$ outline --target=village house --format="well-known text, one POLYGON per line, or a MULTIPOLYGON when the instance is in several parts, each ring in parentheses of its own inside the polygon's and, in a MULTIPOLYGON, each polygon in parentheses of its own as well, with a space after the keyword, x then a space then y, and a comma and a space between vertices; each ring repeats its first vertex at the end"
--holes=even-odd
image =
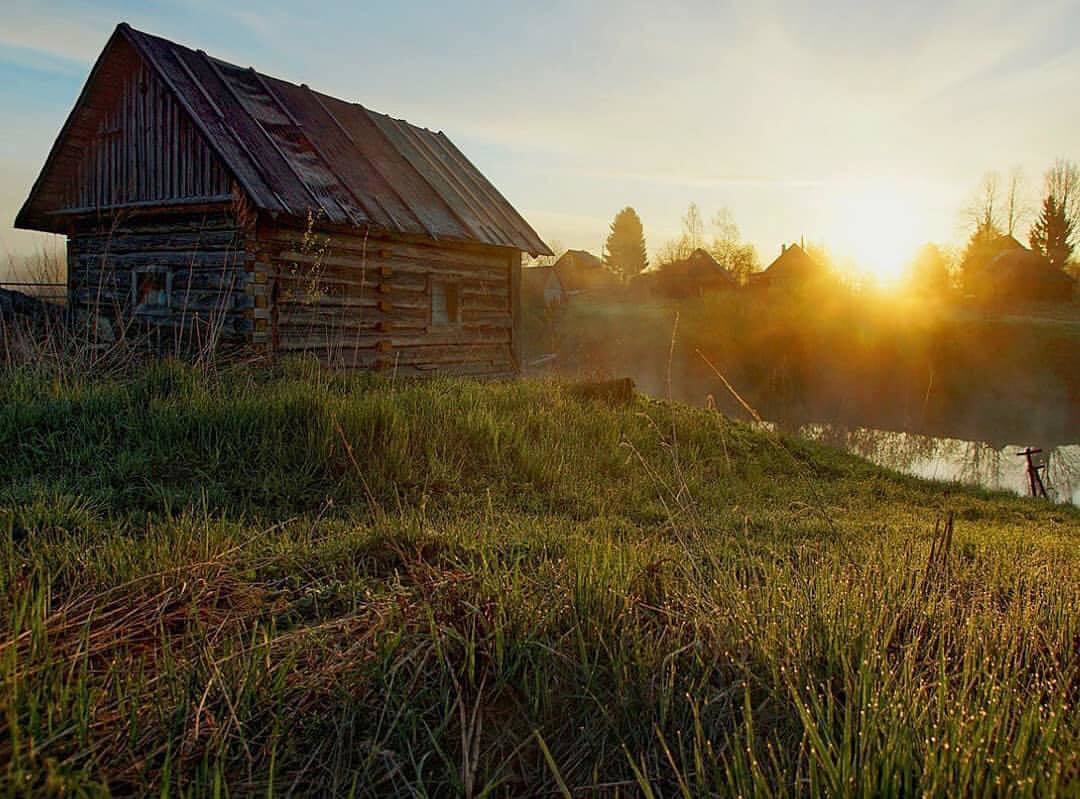
POLYGON ((567 250, 555 263, 553 267, 568 297, 584 293, 608 293, 621 287, 621 281, 615 273, 608 269, 600 258, 584 250, 567 250))
POLYGON ((100 55, 15 224, 68 236, 68 290, 71 306, 108 318, 120 332, 136 329, 169 346, 237 346, 272 354, 311 353, 335 365, 492 376, 516 373, 521 342, 521 254, 552 254, 525 220, 442 132, 436 132, 214 57, 119 24, 100 55))
POLYGON ((1012 252, 1024 251, 1026 248, 1011 234, 978 236, 969 246, 960 267, 964 292, 973 297, 983 296, 989 291, 992 275, 991 264, 1001 255, 1012 252))
POLYGON ((1001 235, 978 242, 970 249, 961 267, 965 292, 972 298, 985 303, 997 305, 1022 302, 1065 302, 1071 300, 1076 282, 1067 272, 1052 265, 1046 257, 1026 247, 1011 235, 1001 235))
POLYGON ((562 304, 566 299, 566 294, 559 277, 553 266, 536 266, 522 269, 522 284, 524 301, 529 304, 547 307, 562 304))
POLYGON ((721 291, 732 291, 739 288, 738 280, 726 269, 718 263, 712 255, 703 249, 697 248, 686 258, 663 265, 652 274, 652 288, 655 293, 674 298, 698 297, 721 291))
POLYGON ((807 252, 801 244, 794 243, 790 245, 781 245, 781 253, 766 269, 761 272, 750 275, 749 284, 751 288, 773 291, 799 291, 819 285, 828 277, 827 269, 807 252))
POLYGON ((1066 302, 1072 299, 1074 291, 1074 279, 1063 270, 1052 265, 1046 257, 1023 246, 1000 252, 989 264, 977 295, 983 301, 999 305, 1022 302, 1066 302))

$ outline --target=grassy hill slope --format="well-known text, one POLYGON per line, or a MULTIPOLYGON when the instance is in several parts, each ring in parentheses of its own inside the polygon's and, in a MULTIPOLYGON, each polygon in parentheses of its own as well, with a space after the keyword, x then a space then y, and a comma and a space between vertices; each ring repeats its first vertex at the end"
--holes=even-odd
POLYGON ((451 795, 961 794, 1076 795, 1080 782, 1080 515, 1074 509, 913 480, 830 450, 754 430, 711 412, 635 398, 629 405, 592 398, 557 383, 394 382, 293 363, 268 372, 237 368, 209 374, 173 363, 101 378, 23 366, 0 373, 0 776, 7 792, 451 795), (935 537, 935 523, 953 513, 952 540, 935 537))

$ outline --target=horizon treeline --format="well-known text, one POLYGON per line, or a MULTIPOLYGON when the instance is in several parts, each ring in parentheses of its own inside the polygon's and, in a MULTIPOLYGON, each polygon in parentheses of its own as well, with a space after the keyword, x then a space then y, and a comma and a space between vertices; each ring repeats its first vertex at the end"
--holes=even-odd
MULTIPOLYGON (((961 212, 968 238, 962 246, 927 241, 908 260, 904 273, 906 282, 924 289, 963 288, 969 280, 964 273, 981 267, 999 253, 1002 239, 1022 244, 1057 269, 1076 271, 1076 256, 1080 241, 1080 167, 1072 160, 1058 157, 1044 173, 1038 195, 1033 195, 1021 169, 1012 168, 1003 179, 1001 172, 987 171, 973 192, 969 204, 961 212)), ((754 244, 744 241, 732 210, 722 206, 707 219, 696 201, 691 201, 681 219, 681 234, 664 241, 649 255, 643 223, 635 207, 628 205, 617 212, 610 226, 601 257, 606 267, 627 282, 643 272, 658 272, 671 264, 685 260, 698 248, 707 252, 742 284, 765 266, 754 244)), ((803 248, 825 267, 855 276, 863 265, 832 253, 824 240, 803 243, 803 248)), ((555 255, 532 259, 533 266, 552 264, 568 250, 555 240, 551 248, 555 255)))

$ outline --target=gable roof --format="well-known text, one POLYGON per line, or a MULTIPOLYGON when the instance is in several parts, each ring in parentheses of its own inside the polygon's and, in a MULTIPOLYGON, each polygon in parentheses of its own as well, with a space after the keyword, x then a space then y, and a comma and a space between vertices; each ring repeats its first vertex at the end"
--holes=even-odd
POLYGON ((53 169, 65 168, 83 145, 75 134, 88 113, 87 99, 96 81, 114 79, 116 50, 129 45, 166 85, 217 156, 258 209, 300 217, 312 214, 321 220, 443 240, 471 242, 515 248, 534 254, 552 254, 528 223, 442 132, 434 132, 322 93, 237 66, 121 23, 107 43, 16 221, 16 226, 49 229, 41 203, 42 189, 53 169))
POLYGON ((738 288, 738 280, 708 252, 701 248, 697 248, 685 258, 662 265, 654 273, 659 285, 671 292, 684 292, 699 289, 738 288))
POLYGON ((753 277, 759 278, 764 277, 771 279, 778 278, 784 280, 800 280, 819 275, 824 271, 822 265, 805 251, 799 244, 792 244, 784 249, 780 255, 762 272, 753 277))
POLYGON ((580 269, 604 268, 603 260, 597 256, 587 251, 570 249, 565 252, 554 264, 557 268, 562 267, 571 266, 580 269))
POLYGON ((555 263, 553 267, 566 291, 580 291, 613 287, 620 284, 618 276, 608 269, 600 258, 587 251, 581 250, 567 250, 555 263))
POLYGON ((727 279, 733 283, 737 282, 730 272, 725 268, 707 251, 698 247, 685 258, 664 264, 657 268, 657 274, 668 277, 703 279, 727 279))

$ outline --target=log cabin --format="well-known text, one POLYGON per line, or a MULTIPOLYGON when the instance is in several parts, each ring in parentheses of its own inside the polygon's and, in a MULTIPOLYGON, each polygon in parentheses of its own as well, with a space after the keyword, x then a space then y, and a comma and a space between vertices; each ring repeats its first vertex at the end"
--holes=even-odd
POLYGON ((398 369, 405 373, 447 373, 497 377, 517 373, 521 340, 521 254, 552 254, 527 222, 442 132, 434 132, 319 92, 234 65, 120 23, 107 42, 17 218, 17 227, 67 235, 68 301, 73 308, 108 320, 119 333, 141 330, 156 344, 171 349, 240 348, 275 355, 310 352, 334 366, 398 369))

